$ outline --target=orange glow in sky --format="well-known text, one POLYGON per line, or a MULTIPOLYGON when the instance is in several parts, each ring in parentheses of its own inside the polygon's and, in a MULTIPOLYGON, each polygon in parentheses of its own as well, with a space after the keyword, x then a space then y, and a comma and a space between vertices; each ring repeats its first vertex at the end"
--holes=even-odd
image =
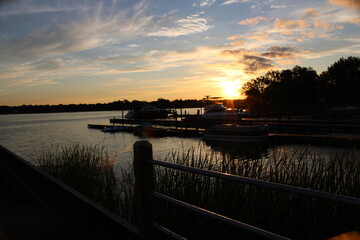
POLYGON ((224 81, 220 83, 220 85, 223 89, 224 98, 231 99, 238 99, 240 96, 240 86, 238 82, 236 81, 224 81))
POLYGON ((360 27, 359 16, 360 2, 356 0, 304 0, 300 1, 216 0, 175 1, 161 0, 143 0, 121 1, 92 0, 62 1, 31 0, 33 1, 2 1, 0 5, 1 32, 0 43, 0 105, 58 104, 110 102, 124 99, 152 101, 161 98, 172 100, 179 99, 200 99, 207 95, 228 98, 243 98, 240 88, 248 81, 262 75, 271 70, 291 69, 296 65, 314 68, 319 74, 341 57, 356 56, 360 55, 360 27))

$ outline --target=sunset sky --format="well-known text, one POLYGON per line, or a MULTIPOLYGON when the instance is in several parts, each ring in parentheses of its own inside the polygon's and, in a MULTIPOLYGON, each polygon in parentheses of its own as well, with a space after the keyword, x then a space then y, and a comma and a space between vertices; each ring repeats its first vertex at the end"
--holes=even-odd
POLYGON ((244 83, 271 70, 292 68, 296 65, 314 68, 319 74, 341 57, 360 56, 360 0, 176 0, 63 1, 34 1, 0 1, 0 105, 92 103, 104 103, 119 100, 155 100, 159 98, 173 99, 200 99, 207 95, 219 97, 240 97, 239 90, 244 83))

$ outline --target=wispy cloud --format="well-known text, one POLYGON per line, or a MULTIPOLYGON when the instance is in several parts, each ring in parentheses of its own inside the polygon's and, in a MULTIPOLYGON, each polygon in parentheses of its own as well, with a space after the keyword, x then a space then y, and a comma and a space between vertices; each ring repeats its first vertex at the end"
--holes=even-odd
POLYGON ((316 9, 312 8, 307 8, 309 9, 304 9, 303 11, 305 19, 306 18, 314 17, 320 15, 320 11, 319 13, 316 9))
POLYGON ((202 0, 198 1, 194 3, 193 4, 194 8, 196 6, 202 7, 200 8, 208 7, 212 6, 216 1, 217 0, 202 0))
POLYGON ((300 28, 305 28, 309 26, 309 25, 304 19, 296 20, 291 20, 282 18, 278 18, 275 20, 274 27, 277 28, 287 28, 291 29, 300 28))
POLYGON ((248 36, 247 39, 254 40, 263 40, 269 37, 269 34, 267 32, 263 32, 257 35, 248 36))
POLYGON ((155 31, 148 34, 149 36, 168 37, 176 37, 188 35, 196 33, 204 32, 212 28, 213 26, 208 24, 208 19, 199 16, 199 14, 195 14, 188 16, 185 18, 180 19, 175 21, 175 26, 173 27, 161 27, 161 29, 155 31))
POLYGON ((245 73, 250 74, 259 74, 259 73, 264 71, 275 67, 272 62, 272 60, 262 56, 261 55, 260 53, 244 49, 240 49, 236 50, 224 50, 222 53, 225 55, 231 56, 235 57, 236 61, 235 63, 241 68, 242 68, 245 73))
POLYGON ((228 5, 238 3, 243 3, 250 2, 250 0, 227 0, 220 5, 228 5))
POLYGON ((0 89, 0 96, 4 96, 11 95, 11 92, 8 90, 0 89))
POLYGON ((246 41, 233 41, 235 42, 231 42, 230 45, 242 45, 246 43, 246 41))
POLYGON ((273 46, 269 48, 268 47, 268 51, 264 53, 260 54, 265 57, 276 58, 287 58, 294 57, 299 51, 292 47, 285 47, 277 46, 273 46))
POLYGON ((270 8, 277 9, 282 9, 288 7, 285 5, 271 5, 270 8))
POLYGON ((329 3, 335 5, 344 6, 342 7, 347 7, 355 9, 360 9, 360 1, 356 0, 328 0, 329 3))
POLYGON ((261 57, 248 55, 244 55, 243 59, 239 61, 243 61, 243 62, 247 67, 244 69, 248 72, 252 72, 251 73, 259 71, 266 70, 272 68, 274 68, 274 66, 271 61, 271 60, 261 57))
POLYGON ((238 23, 238 24, 243 25, 249 25, 254 26, 260 23, 261 22, 266 20, 266 18, 262 16, 258 16, 258 17, 246 19, 239 22, 238 23))
POLYGON ((235 40, 244 38, 244 36, 242 35, 234 35, 236 36, 231 36, 226 39, 230 40, 235 40))
POLYGON ((108 14, 105 12, 102 4, 98 4, 92 12, 85 11, 77 12, 69 17, 66 15, 57 16, 47 22, 43 22, 37 29, 23 35, 6 37, 2 42, 0 49, 2 53, 0 57, 0 61, 22 60, 30 59, 34 57, 45 57, 72 52, 76 52, 93 48, 121 42, 135 37, 144 32, 144 27, 151 21, 151 17, 144 14, 145 5, 141 2, 135 6, 130 10, 108 14))
POLYGON ((350 20, 349 18, 349 23, 355 24, 360 26, 360 18, 351 18, 350 20))
POLYGON ((60 83, 53 80, 47 79, 29 78, 23 78, 25 79, 16 80, 7 85, 10 86, 23 86, 21 87, 27 86, 31 87, 43 85, 49 85, 58 84, 60 83))

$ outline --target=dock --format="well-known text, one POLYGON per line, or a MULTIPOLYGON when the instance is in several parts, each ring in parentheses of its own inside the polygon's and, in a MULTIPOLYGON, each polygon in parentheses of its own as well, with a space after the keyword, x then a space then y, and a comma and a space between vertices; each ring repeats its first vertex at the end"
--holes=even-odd
MULTIPOLYGON (((347 145, 353 143, 360 143, 360 123, 355 122, 303 121, 284 121, 260 119, 248 119, 229 123, 244 124, 268 124, 270 133, 269 134, 270 140, 278 142, 318 143, 323 144, 347 145)), ((199 119, 193 119, 192 121, 188 121, 173 119, 118 119, 114 118, 109 120, 110 124, 104 125, 89 124, 88 127, 94 129, 100 129, 113 126, 124 126, 124 132, 133 133, 136 127, 137 127, 145 122, 152 124, 152 129, 160 134, 154 134, 155 137, 164 137, 168 136, 181 137, 201 137, 206 129, 216 124, 222 124, 230 122, 214 121, 206 121, 199 119)))

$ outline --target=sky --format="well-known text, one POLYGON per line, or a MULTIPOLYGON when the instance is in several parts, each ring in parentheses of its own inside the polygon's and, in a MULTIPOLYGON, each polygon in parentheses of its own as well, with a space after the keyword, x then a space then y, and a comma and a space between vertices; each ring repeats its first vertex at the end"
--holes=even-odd
POLYGON ((248 81, 262 75, 271 70, 291 69, 296 65, 313 68, 320 74, 341 57, 360 56, 360 0, 166 0, 115 0, 111 1, 51 0, 2 0, 0 4, 0 105, 14 106, 19 105, 98 103, 105 103, 120 100, 140 100, 151 101, 163 98, 171 100, 180 99, 201 99, 205 96, 233 98, 241 98, 241 86, 248 81))

